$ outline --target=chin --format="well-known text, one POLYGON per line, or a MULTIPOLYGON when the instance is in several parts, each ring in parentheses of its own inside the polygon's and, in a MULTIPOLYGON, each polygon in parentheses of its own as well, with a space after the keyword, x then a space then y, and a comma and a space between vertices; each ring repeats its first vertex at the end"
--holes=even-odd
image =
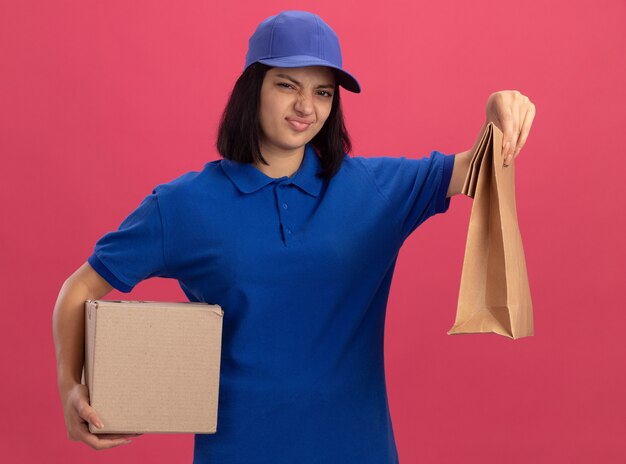
POLYGON ((281 140, 284 143, 280 144, 286 148, 296 149, 294 148, 299 148, 310 142, 314 137, 309 134, 303 133, 298 134, 289 134, 281 140))
POLYGON ((317 132, 311 134, 307 130, 301 133, 285 132, 280 139, 273 138, 266 141, 275 146, 283 150, 289 151, 298 149, 303 147, 311 141, 317 134, 317 132))

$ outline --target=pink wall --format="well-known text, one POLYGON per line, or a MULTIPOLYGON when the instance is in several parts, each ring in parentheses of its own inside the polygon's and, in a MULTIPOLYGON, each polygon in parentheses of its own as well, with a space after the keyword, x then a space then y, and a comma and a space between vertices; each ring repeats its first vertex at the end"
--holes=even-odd
MULTIPOLYGON (((433 217, 410 237, 400 253, 389 304, 386 332, 386 365, 390 404, 401 463, 625 463, 626 409, 624 267, 626 261, 624 179, 626 173, 625 130, 626 4, 622 1, 589 2, 555 1, 549 2, 475 1, 416 2, 310 1, 304 2, 106 1, 4 1, 0 10, 0 203, 4 225, 0 228, 3 379, 0 406, 0 459, 4 462, 192 462, 193 435, 144 435, 129 446, 99 452, 67 439, 57 388, 51 314, 62 282, 87 259, 98 237, 113 229, 154 186, 218 158, 214 145, 218 117, 243 66, 248 38, 260 20, 283 9, 307 9, 320 15, 339 33, 346 67, 361 81, 362 95, 343 93, 347 124, 354 143, 353 155, 425 156, 434 148, 451 154, 470 149, 482 125, 487 97, 495 91, 515 88, 531 98, 538 110, 528 142, 516 162, 517 204, 535 311, 535 336, 515 341, 495 335, 446 336, 454 320, 471 200, 457 195, 446 214, 433 217)), ((174 280, 152 279, 140 284, 131 295, 112 292, 107 298, 183 301, 184 296, 174 280)))

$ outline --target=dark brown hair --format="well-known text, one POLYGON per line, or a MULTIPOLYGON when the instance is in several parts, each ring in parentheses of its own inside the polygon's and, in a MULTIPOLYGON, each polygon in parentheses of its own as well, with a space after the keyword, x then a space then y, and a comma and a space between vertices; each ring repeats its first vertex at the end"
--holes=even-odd
MULTIPOLYGON (((260 95, 263 82, 266 72, 273 67, 257 62, 249 66, 236 81, 220 120, 216 146, 219 153, 223 158, 245 163, 267 163, 260 153, 259 138, 261 131, 259 120, 260 95)), ((344 123, 340 97, 339 85, 335 89, 330 113, 322 128, 310 142, 318 151, 323 169, 322 176, 325 180, 330 180, 340 168, 345 154, 350 152, 352 148, 350 138, 344 123)))

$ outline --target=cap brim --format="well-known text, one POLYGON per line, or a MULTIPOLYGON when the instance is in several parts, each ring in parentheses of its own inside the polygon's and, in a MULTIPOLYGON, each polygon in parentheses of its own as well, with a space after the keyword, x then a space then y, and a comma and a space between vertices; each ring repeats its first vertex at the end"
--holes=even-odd
POLYGON ((316 57, 312 57, 307 55, 298 55, 296 56, 283 57, 268 59, 262 59, 257 61, 270 66, 290 68, 290 67, 323 66, 330 67, 338 71, 338 84, 347 90, 354 93, 360 93, 361 91, 358 81, 348 72, 325 60, 320 59, 316 57))

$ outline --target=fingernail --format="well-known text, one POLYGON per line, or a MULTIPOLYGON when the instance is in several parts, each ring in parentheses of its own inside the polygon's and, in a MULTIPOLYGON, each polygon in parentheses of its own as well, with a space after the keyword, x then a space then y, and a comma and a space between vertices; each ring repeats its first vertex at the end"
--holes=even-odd
POLYGON ((101 428, 103 428, 104 427, 102 423, 101 422, 97 422, 96 425, 96 427, 101 428))

